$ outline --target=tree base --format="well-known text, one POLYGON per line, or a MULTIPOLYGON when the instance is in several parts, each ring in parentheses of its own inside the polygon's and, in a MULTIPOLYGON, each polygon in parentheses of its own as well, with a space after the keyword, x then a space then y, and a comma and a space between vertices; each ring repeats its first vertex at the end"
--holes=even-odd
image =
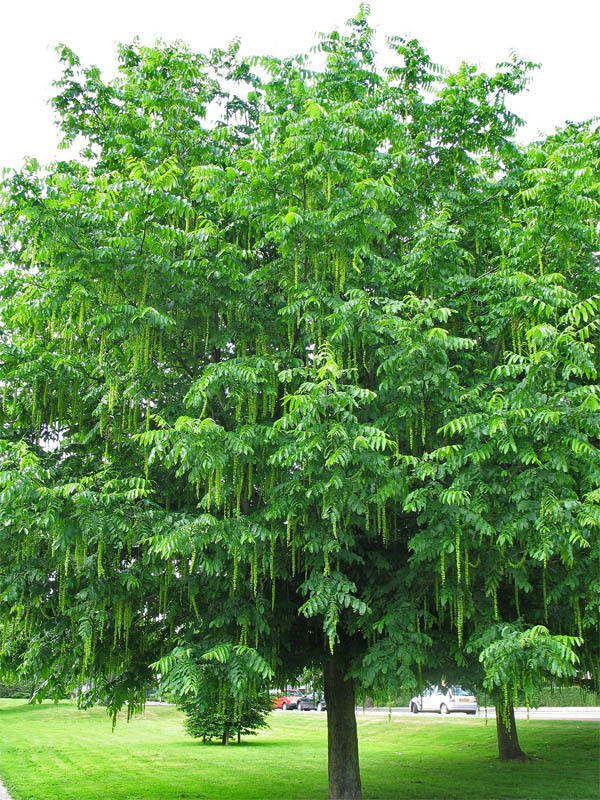
POLYGON ((504 761, 508 760, 515 761, 525 761, 530 759, 521 749, 518 739, 514 713, 514 706, 512 702, 508 701, 508 703, 500 702, 496 704, 496 721, 499 759, 504 761))
POLYGON ((357 730, 355 712, 355 693, 352 679, 345 679, 346 663, 343 659, 330 658, 326 660, 324 667, 324 686, 327 705, 329 800, 362 800, 362 791, 359 767, 357 730))

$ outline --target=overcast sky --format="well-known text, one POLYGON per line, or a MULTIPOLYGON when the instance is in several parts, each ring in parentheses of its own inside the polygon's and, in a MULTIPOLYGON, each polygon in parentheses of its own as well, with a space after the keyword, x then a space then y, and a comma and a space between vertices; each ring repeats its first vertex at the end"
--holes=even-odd
MULTIPOLYGON (((0 166, 19 166, 24 156, 34 156, 45 162, 56 156, 57 135, 47 100, 53 95, 52 82, 60 73, 54 46, 63 41, 78 53, 83 63, 96 63, 108 77, 116 73, 115 44, 138 37, 147 45, 159 37, 167 41, 183 39, 195 50, 205 52, 214 46, 225 46, 235 37, 241 37, 243 53, 284 55, 307 51, 315 42, 315 33, 339 27, 359 8, 355 0, 147 0, 0 0, 0 166)), ((512 108, 529 122, 519 138, 531 139, 569 120, 581 120, 600 114, 600 0, 431 0, 421 3, 398 0, 371 0, 371 25, 377 29, 378 49, 383 49, 386 34, 418 38, 434 61, 454 69, 464 60, 490 71, 514 49, 524 59, 543 63, 525 95, 515 100, 512 108)))

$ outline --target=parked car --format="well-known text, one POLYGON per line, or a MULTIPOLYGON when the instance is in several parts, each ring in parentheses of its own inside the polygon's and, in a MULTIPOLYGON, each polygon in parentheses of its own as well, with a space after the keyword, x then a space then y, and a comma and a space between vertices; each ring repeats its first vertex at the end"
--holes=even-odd
POLYGON ((445 714, 456 712, 462 712, 473 715, 477 712, 478 707, 476 698, 470 690, 457 686, 436 686, 427 687, 420 695, 411 698, 409 708, 412 713, 417 713, 423 711, 430 711, 445 714))
POLYGON ((300 697, 298 701, 297 708, 300 710, 309 710, 326 711, 326 702, 324 696, 319 693, 314 693, 312 694, 305 694, 300 697))
POLYGON ((274 700, 274 708, 278 708, 282 710, 293 709, 297 708, 298 704, 298 701, 302 695, 302 692, 298 690, 291 690, 283 694, 277 695, 274 700))

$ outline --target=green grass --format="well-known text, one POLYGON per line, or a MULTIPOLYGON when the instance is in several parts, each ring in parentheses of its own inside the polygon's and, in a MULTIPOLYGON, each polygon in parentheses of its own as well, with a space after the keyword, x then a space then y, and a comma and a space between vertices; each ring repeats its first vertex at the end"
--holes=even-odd
MULTIPOLYGON (((289 800, 327 798, 326 714, 289 712, 272 714, 271 729, 227 748, 215 744, 206 746, 184 735, 181 714, 172 707, 149 706, 145 714, 128 724, 121 720, 113 733, 104 708, 82 712, 67 703, 30 706, 19 700, 0 700, 0 775, 15 800, 165 800, 211 798, 248 800, 282 798, 289 800)), ((360 761, 365 798, 403 798, 407 800, 466 800, 470 798, 548 800, 598 798, 598 724, 591 722, 518 721, 522 748, 536 759, 523 763, 501 763, 496 759, 495 722, 460 715, 450 717, 426 716, 385 718, 359 714, 360 761)))

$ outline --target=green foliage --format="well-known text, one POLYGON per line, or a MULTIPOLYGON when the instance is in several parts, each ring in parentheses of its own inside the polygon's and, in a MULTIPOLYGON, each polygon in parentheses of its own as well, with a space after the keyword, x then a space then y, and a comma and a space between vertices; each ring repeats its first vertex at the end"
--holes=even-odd
POLYGON ((282 684, 331 657, 340 658, 365 692, 391 697, 422 682, 423 672, 451 662, 467 669, 474 641, 501 620, 584 640, 578 651, 582 669, 600 680, 597 641, 600 442, 597 125, 572 124, 534 145, 518 147, 512 137, 519 123, 506 101, 524 87, 532 64, 514 59, 489 76, 466 64, 452 74, 438 68, 415 40, 389 39, 394 65, 379 71, 365 12, 346 29, 321 38, 322 69, 312 67, 307 57, 240 59, 237 44, 199 56, 180 46, 121 45, 119 77, 107 83, 65 46, 59 50, 64 71, 54 103, 66 145, 83 137, 82 158, 40 167, 33 161, 4 180, 1 196, 0 347, 0 673, 14 671, 35 685, 38 700, 82 686, 78 702, 139 710, 158 672, 183 695, 197 692, 197 663, 218 664, 237 703, 261 679, 282 684))
POLYGON ((210 675, 219 674, 219 680, 227 685, 227 693, 239 699, 248 695, 250 688, 260 681, 272 677, 272 670, 256 650, 244 644, 232 645, 228 643, 219 643, 211 647, 176 647, 170 653, 151 665, 161 676, 161 685, 164 690, 177 697, 184 697, 196 692, 205 679, 206 671, 210 675))
POLYGON ((505 626, 497 632, 497 637, 482 650, 479 659, 485 670, 484 687, 497 699, 497 705, 508 713, 509 704, 517 704, 520 692, 524 697, 525 703, 528 707, 533 704, 535 695, 544 685, 549 677, 560 679, 575 677, 579 660, 573 648, 581 644, 581 640, 576 637, 556 635, 552 636, 544 626, 536 626, 523 631, 510 626, 505 626))
POLYGON ((267 693, 251 695, 238 702, 232 694, 226 694, 219 699, 219 687, 217 683, 212 685, 212 690, 203 685, 203 691, 182 701, 179 705, 186 714, 185 729, 188 734, 205 742, 209 742, 214 738, 219 739, 224 744, 228 743, 230 734, 236 733, 239 737, 246 735, 256 735, 260 729, 269 726, 266 717, 272 710, 272 701, 267 693))

